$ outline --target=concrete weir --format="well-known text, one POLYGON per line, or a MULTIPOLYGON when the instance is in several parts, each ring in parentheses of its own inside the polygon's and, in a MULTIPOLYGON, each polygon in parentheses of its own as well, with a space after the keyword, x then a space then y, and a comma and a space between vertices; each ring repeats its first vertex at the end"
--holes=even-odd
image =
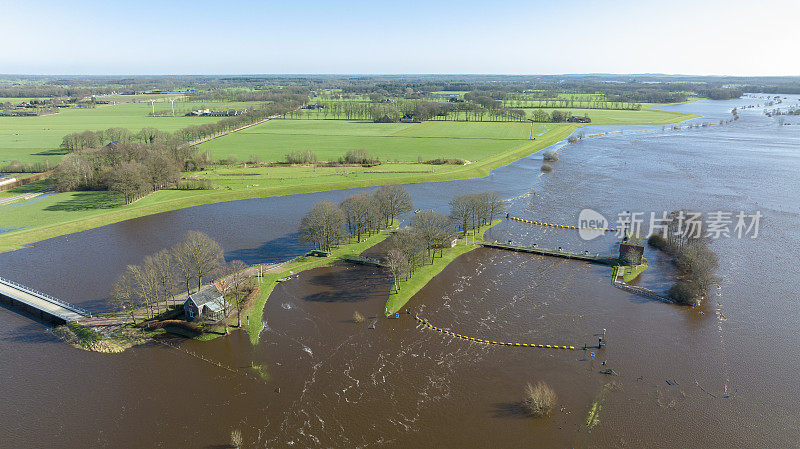
POLYGON ((90 315, 88 311, 43 293, 34 290, 12 281, 0 278, 0 301, 14 307, 19 308, 41 319, 59 324, 76 321, 90 315))
POLYGON ((593 263, 608 265, 612 266, 620 264, 620 259, 608 256, 602 256, 598 254, 581 253, 577 253, 560 249, 556 250, 536 247, 505 244, 494 242, 484 242, 479 244, 486 247, 512 251, 530 253, 572 259, 581 260, 593 263))

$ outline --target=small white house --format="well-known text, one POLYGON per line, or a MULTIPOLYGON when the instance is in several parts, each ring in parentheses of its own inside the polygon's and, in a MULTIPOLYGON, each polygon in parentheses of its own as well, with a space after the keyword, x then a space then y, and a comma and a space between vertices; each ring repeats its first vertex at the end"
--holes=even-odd
POLYGON ((204 319, 213 320, 218 320, 224 318, 227 305, 222 292, 213 284, 202 288, 197 292, 189 296, 183 303, 186 321, 191 321, 204 319))

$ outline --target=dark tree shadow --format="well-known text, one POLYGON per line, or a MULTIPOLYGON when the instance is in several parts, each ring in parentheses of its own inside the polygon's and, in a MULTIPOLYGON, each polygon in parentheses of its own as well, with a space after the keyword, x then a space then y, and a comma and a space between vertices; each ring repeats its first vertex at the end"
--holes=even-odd
POLYGON ((36 153, 33 153, 33 155, 40 156, 62 156, 67 154, 71 151, 69 150, 57 148, 53 148, 36 153))
POLYGON ((497 418, 511 418, 528 419, 529 416, 521 401, 511 402, 497 403, 493 405, 494 411, 492 417, 497 418))
POLYGON ((123 199, 119 196, 110 192, 78 192, 73 194, 71 198, 46 207, 45 210, 50 211, 66 211, 71 212, 92 210, 107 209, 115 208, 124 205, 123 199))
POLYGON ((9 193, 18 194, 23 194, 35 192, 49 188, 53 186, 52 180, 48 178, 43 180, 37 181, 32 182, 24 185, 12 188, 8 190, 9 193))
POLYGON ((250 265, 262 263, 271 263, 282 262, 291 258, 302 255, 312 249, 311 245, 299 241, 299 233, 296 232, 291 234, 268 241, 255 248, 248 248, 230 251, 225 254, 225 260, 241 260, 250 265))

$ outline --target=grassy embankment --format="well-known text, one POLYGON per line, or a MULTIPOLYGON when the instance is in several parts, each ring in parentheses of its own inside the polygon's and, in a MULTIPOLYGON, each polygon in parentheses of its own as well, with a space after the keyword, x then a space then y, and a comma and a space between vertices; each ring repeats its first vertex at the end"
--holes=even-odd
MULTIPOLYGON (((492 169, 503 166, 566 138, 578 126, 570 124, 553 125, 549 131, 535 140, 527 140, 530 125, 515 123, 434 123, 418 125, 411 137, 399 140, 384 136, 373 136, 374 140, 387 140, 387 144, 375 150, 374 156, 402 158, 408 162, 370 167, 294 167, 220 168, 198 173, 225 188, 217 190, 186 191, 170 190, 156 192, 130 205, 122 205, 118 196, 108 192, 69 192, 5 209, 0 216, 0 228, 12 228, 17 230, 0 234, 0 251, 15 249, 27 244, 45 239, 139 217, 182 208, 223 201, 399 183, 442 181, 486 176, 492 169), (465 165, 434 165, 410 163, 421 154, 411 151, 412 147, 427 148, 429 158, 446 157, 462 157, 473 162, 465 165), (495 138, 471 137, 494 131, 495 138), (443 141, 447 141, 448 151, 441 147, 443 141), (501 137, 510 133, 514 138, 501 137), (391 144, 404 142, 403 146, 391 144)), ((277 147, 268 145, 274 135, 256 132, 263 127, 267 129, 275 123, 289 123, 281 120, 267 123, 242 131, 262 142, 263 160, 285 154, 290 140, 279 134, 277 147)), ((221 144, 233 151, 241 141, 237 133, 202 145, 212 145, 212 154, 222 154, 221 144), (233 138, 233 144, 224 143, 233 138)), ((342 147, 325 147, 328 137, 314 135, 321 148, 311 147, 322 153, 341 154, 342 147)), ((350 149, 366 142, 354 142, 350 149)))
POLYGON ((647 269, 649 265, 646 258, 642 258, 642 264, 638 265, 635 267, 626 267, 623 276, 623 281, 626 283, 633 281, 635 279, 643 272, 647 269))
POLYGON ((328 258, 318 257, 303 257, 292 261, 280 267, 280 269, 263 275, 259 282, 259 291, 254 301, 248 305, 247 309, 242 312, 244 316, 242 322, 244 328, 247 332, 253 346, 258 343, 262 326, 262 319, 265 305, 273 290, 277 284, 277 280, 291 275, 295 275, 301 272, 331 264, 337 260, 349 256, 356 256, 386 239, 390 236, 389 230, 382 230, 381 232, 366 238, 360 242, 343 244, 333 250, 328 258), (249 316, 249 321, 245 317, 249 316))
MULTIPOLYGON (((469 232, 466 239, 459 239, 455 247, 443 250, 443 257, 435 258, 433 263, 429 265, 424 265, 415 269, 414 274, 407 280, 399 280, 399 292, 395 294, 394 285, 391 286, 389 297, 386 303, 385 314, 388 316, 397 312, 417 293, 437 275, 443 271, 449 264, 459 256, 479 247, 479 245, 468 241, 473 237, 469 232)), ((482 241, 485 231, 501 222, 501 220, 495 220, 491 224, 483 226, 475 233, 474 241, 482 241)))

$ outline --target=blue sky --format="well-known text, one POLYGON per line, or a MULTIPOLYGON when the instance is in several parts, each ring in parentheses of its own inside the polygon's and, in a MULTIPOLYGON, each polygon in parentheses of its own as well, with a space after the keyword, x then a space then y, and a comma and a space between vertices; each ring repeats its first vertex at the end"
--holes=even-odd
POLYGON ((0 47, 0 73, 29 74, 241 74, 270 73, 475 73, 484 74, 657 73, 750 75, 800 75, 795 31, 800 15, 800 1, 676 0, 667 2, 629 1, 420 1, 187 1, 74 1, 0 0, 0 13, 7 31, 5 41, 0 47))

